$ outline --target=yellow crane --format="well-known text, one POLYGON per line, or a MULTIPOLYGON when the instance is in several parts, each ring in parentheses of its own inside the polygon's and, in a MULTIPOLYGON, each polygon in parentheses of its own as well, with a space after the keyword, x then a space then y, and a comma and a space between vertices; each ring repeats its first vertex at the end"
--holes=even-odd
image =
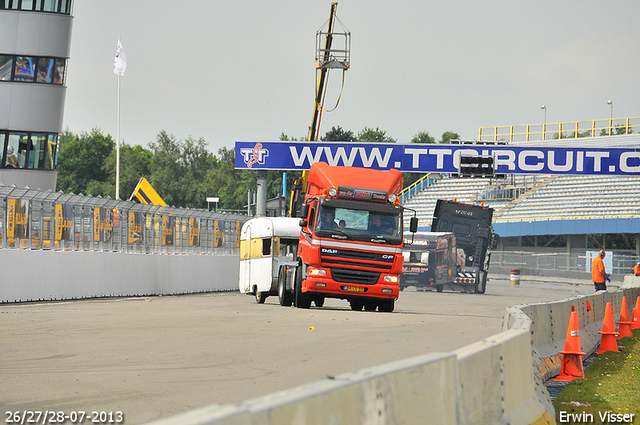
MULTIPOLYGON (((338 3, 334 1, 331 5, 331 11, 326 31, 318 30, 316 34, 316 92, 312 124, 309 128, 308 141, 317 141, 324 104, 329 71, 333 69, 339 69, 343 71, 342 85, 344 85, 344 75, 350 66, 350 34, 337 17, 336 12, 338 3), (336 21, 341 25, 341 31, 336 31, 335 26, 336 21), (335 40, 340 40, 344 42, 337 47, 335 40)), ((299 195, 306 192, 308 177, 308 170, 304 170, 301 177, 294 182, 294 186, 289 201, 289 216, 295 216, 304 197, 299 195)), ((340 97, 338 97, 337 107, 340 97)))
POLYGON ((158 194, 147 180, 143 177, 141 177, 129 200, 136 199, 141 203, 148 205, 155 205, 166 206, 165 202, 158 194))

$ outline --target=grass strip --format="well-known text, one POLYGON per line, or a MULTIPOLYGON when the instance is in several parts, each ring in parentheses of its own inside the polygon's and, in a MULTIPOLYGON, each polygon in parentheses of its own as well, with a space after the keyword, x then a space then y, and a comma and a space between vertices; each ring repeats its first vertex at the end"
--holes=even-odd
POLYGON ((553 403, 556 413, 556 423, 571 424, 640 424, 640 330, 633 330, 633 337, 628 337, 618 340, 618 346, 619 352, 606 352, 598 356, 585 371, 585 380, 573 380, 559 393, 553 403))

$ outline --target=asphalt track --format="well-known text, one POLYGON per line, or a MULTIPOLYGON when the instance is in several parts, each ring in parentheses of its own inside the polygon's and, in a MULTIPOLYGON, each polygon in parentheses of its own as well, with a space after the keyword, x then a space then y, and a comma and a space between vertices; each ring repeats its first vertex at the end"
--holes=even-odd
POLYGON ((232 292, 183 296, 130 298, 0 305, 0 412, 6 424, 9 412, 21 411, 104 412, 123 412, 126 424, 136 424, 210 404, 233 403, 316 380, 430 352, 450 351, 500 332, 506 306, 555 300, 594 292, 590 284, 523 281, 519 286, 511 285, 508 280, 489 279, 486 295, 426 292, 403 290, 393 313, 353 312, 346 301, 327 300, 324 307, 307 310, 279 307, 276 297, 269 297, 264 305, 256 304, 253 297, 232 292))

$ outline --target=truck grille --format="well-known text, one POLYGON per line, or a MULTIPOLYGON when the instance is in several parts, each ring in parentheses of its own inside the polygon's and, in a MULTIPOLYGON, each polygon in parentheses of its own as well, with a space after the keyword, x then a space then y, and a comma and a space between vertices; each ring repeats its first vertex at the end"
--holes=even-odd
POLYGON ((323 266, 349 266, 373 268, 382 271, 390 271, 393 265, 394 256, 390 254, 385 254, 379 253, 325 248, 323 247, 321 251, 321 262, 323 266))
POLYGON ((371 285, 377 283, 380 277, 380 273, 368 271, 360 270, 356 270, 336 268, 331 268, 330 270, 334 281, 342 283, 349 283, 364 284, 371 285))

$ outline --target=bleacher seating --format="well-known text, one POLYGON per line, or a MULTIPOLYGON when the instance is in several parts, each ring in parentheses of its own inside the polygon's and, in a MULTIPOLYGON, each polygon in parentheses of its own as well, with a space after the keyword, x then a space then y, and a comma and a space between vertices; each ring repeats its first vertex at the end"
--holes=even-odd
POLYGON ((585 176, 561 175, 559 176, 537 176, 536 184, 527 183, 525 176, 512 176, 508 184, 482 179, 445 178, 438 181, 415 196, 403 205, 415 209, 421 226, 430 226, 433 212, 437 199, 456 199, 460 202, 482 204, 494 208, 494 222, 556 220, 583 218, 605 218, 640 217, 640 176, 585 176), (514 189, 519 187, 523 189, 510 192, 516 194, 513 198, 498 196, 490 191, 514 189))

